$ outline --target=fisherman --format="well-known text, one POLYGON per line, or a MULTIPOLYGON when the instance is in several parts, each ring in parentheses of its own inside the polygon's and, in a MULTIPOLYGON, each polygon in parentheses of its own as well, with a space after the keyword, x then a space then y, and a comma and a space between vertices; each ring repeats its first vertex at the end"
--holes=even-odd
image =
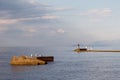
POLYGON ((78 48, 80 48, 80 44, 78 44, 78 48))

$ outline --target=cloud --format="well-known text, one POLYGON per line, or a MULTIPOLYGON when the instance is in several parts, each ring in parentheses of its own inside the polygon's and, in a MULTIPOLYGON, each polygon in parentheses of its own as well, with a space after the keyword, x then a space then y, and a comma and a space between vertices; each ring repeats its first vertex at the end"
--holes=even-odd
POLYGON ((49 15, 45 15, 40 18, 45 19, 56 19, 61 18, 59 16, 49 15))
POLYGON ((22 29, 24 32, 35 33, 38 31, 34 28, 24 28, 22 29))
MULTIPOLYGON (((36 29, 35 25, 36 26, 44 27, 45 25, 49 26, 49 28, 54 25, 54 21, 56 24, 56 19, 57 21, 60 17, 55 15, 51 15, 51 13, 55 10, 50 6, 46 5, 39 2, 39 0, 11 0, 7 1, 3 0, 0 0, 0 17, 1 15, 0 21, 0 25, 6 25, 6 27, 10 27, 8 28, 9 30, 12 25, 13 26, 19 27, 20 31, 21 30, 23 26, 34 26, 36 29)), ((35 32, 31 30, 29 30, 32 32, 35 32)))
MULTIPOLYGON (((46 14, 51 13, 51 10, 47 8, 49 7, 42 4, 37 0, 10 0, 8 1, 0 0, 0 16, 2 16, 2 19, 7 19, 5 18, 9 19, 13 19, 26 18, 31 18, 36 17, 34 18, 38 17, 42 19, 41 17, 46 14)), ((50 6, 49 8, 51 8, 50 6)))
POLYGON ((85 12, 78 14, 81 16, 88 16, 92 15, 99 16, 110 16, 112 12, 113 11, 109 8, 105 8, 101 9, 92 9, 85 12))
POLYGON ((54 8, 50 5, 41 3, 40 2, 39 0, 10 0, 6 1, 4 0, 0 0, 0 31, 0 35, 3 45, 8 46, 9 44, 9 46, 13 44, 18 46, 19 45, 37 45, 47 43, 45 42, 49 43, 48 39, 52 38, 50 40, 54 42, 53 38, 57 37, 56 38, 56 42, 57 41, 58 37, 60 41, 60 38, 64 35, 59 35, 65 33, 65 30, 62 28, 60 23, 59 22, 59 21, 61 17, 53 13, 56 12, 57 12, 69 10, 68 8, 54 8), (29 43, 34 43, 32 44, 27 44, 29 43), (52 32, 53 30, 53 34, 52 32))
POLYGON ((13 19, 0 19, 0 25, 5 24, 12 24, 17 22, 17 20, 13 19))
POLYGON ((59 29, 58 28, 57 33, 63 33, 61 34, 65 33, 64 29, 59 29))
POLYGON ((88 10, 84 12, 82 12, 76 16, 80 16, 84 17, 85 20, 91 23, 93 23, 100 22, 109 17, 112 15, 112 10, 109 8, 104 8, 100 9, 94 9, 88 10))
POLYGON ((30 21, 33 20, 31 21, 37 20, 41 20, 42 18, 43 22, 45 20, 53 20, 61 18, 59 16, 49 15, 44 15, 40 17, 30 17, 24 18, 10 19, 0 19, 0 24, 12 24, 20 22, 29 21, 30 21))
POLYGON ((63 11, 69 11, 74 10, 74 8, 70 8, 62 7, 60 8, 55 8, 52 10, 56 11, 60 11, 58 12, 63 11))

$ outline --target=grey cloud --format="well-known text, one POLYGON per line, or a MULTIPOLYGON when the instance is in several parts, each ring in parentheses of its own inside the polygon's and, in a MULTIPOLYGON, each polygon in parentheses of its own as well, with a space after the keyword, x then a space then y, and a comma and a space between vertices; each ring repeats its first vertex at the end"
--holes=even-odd
MULTIPOLYGON (((28 45, 31 43, 35 43, 30 45, 34 45, 38 45, 38 41, 41 45, 41 43, 47 43, 50 38, 52 37, 53 40, 54 37, 58 37, 58 35, 53 33, 51 35, 51 31, 55 31, 59 29, 57 28, 61 29, 61 24, 58 24, 59 20, 58 21, 57 16, 51 15, 50 14, 56 11, 53 8, 53 7, 39 3, 40 2, 33 4, 34 3, 30 3, 30 1, 36 1, 34 0, 0 0, 0 18, 1 24, 0 22, 1 27, 5 27, 5 29, 1 29, 2 33, 0 33, 1 40, 2 40, 4 44, 2 45, 6 45, 6 46, 14 44, 14 45, 18 45, 18 46, 23 44, 24 45, 28 45), (10 24, 7 24, 8 23, 10 24)), ((58 31, 61 32, 62 30, 58 31)), ((54 42, 55 41, 51 40, 52 41, 54 42)))
MULTIPOLYGON (((30 2, 33 1, 38 1, 36 0, 6 0, 8 1, 4 0, 0 0, 0 19, 2 22, 1 24, 6 24, 6 28, 7 27, 9 27, 9 30, 6 30, 11 33, 11 29, 13 29, 15 32, 14 28, 10 27, 13 26, 19 27, 26 26, 35 26, 33 27, 40 25, 38 26, 43 25, 44 25, 48 24, 50 28, 53 24, 54 23, 56 23, 55 17, 54 19, 51 18, 50 20, 49 18, 44 19, 43 16, 47 16, 48 17, 48 13, 49 15, 52 11, 52 10, 51 6, 46 5, 39 3, 41 2, 37 2, 34 4, 30 2), (6 23, 9 23, 7 21, 11 22, 12 23, 7 25, 6 23)), ((20 32, 17 30, 16 30, 16 31, 20 32)), ((50 15, 49 17, 51 17, 50 15)))
POLYGON ((36 25, 45 24, 49 24, 54 23, 56 24, 58 20, 58 18, 60 18, 59 16, 51 15, 52 12, 55 12, 54 8, 52 6, 43 4, 41 3, 37 0, 6 0, 8 1, 4 0, 0 0, 0 19, 8 19, 14 21, 16 21, 16 22, 12 24, 14 25, 18 25, 15 23, 27 25, 31 24, 30 25, 32 24, 34 25, 38 24, 36 25), (30 2, 32 1, 36 1, 36 3, 34 4, 30 2))
POLYGON ((48 13, 49 12, 51 12, 47 9, 45 8, 49 7, 39 3, 33 5, 33 4, 29 2, 32 0, 6 0, 8 1, 4 0, 0 0, 0 17, 1 15, 3 18, 3 15, 5 19, 7 15, 8 17, 6 18, 14 18, 12 19, 17 18, 22 18, 35 17, 33 16, 37 17, 35 16, 41 16, 48 13))

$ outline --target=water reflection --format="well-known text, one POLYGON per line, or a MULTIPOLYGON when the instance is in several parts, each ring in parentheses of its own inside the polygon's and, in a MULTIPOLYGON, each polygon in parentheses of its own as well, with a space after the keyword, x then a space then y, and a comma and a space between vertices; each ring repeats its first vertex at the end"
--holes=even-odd
POLYGON ((11 71, 14 72, 23 72, 30 71, 32 68, 32 66, 21 66, 13 65, 15 66, 11 65, 11 71))

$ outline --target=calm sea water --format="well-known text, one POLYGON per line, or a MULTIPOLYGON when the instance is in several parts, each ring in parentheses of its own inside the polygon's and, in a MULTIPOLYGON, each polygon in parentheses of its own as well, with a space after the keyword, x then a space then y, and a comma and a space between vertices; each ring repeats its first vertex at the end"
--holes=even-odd
MULTIPOLYGON (((93 52, 82 53, 78 54, 71 51, 74 48, 58 47, 60 48, 49 47, 51 48, 35 47, 1 47, 0 50, 0 80, 120 80, 120 53, 115 53, 111 52, 109 53, 99 52, 95 53, 97 52, 91 53, 93 52), (53 62, 48 63, 47 65, 31 66, 13 66, 9 64, 11 57, 14 55, 18 56, 19 55, 28 55, 33 54, 51 55, 55 57, 55 61, 53 62)), ((120 48, 120 47, 118 48, 119 50, 120 48)), ((106 48, 101 48, 104 49, 106 48)), ((110 49, 112 49, 111 47, 110 49)))

